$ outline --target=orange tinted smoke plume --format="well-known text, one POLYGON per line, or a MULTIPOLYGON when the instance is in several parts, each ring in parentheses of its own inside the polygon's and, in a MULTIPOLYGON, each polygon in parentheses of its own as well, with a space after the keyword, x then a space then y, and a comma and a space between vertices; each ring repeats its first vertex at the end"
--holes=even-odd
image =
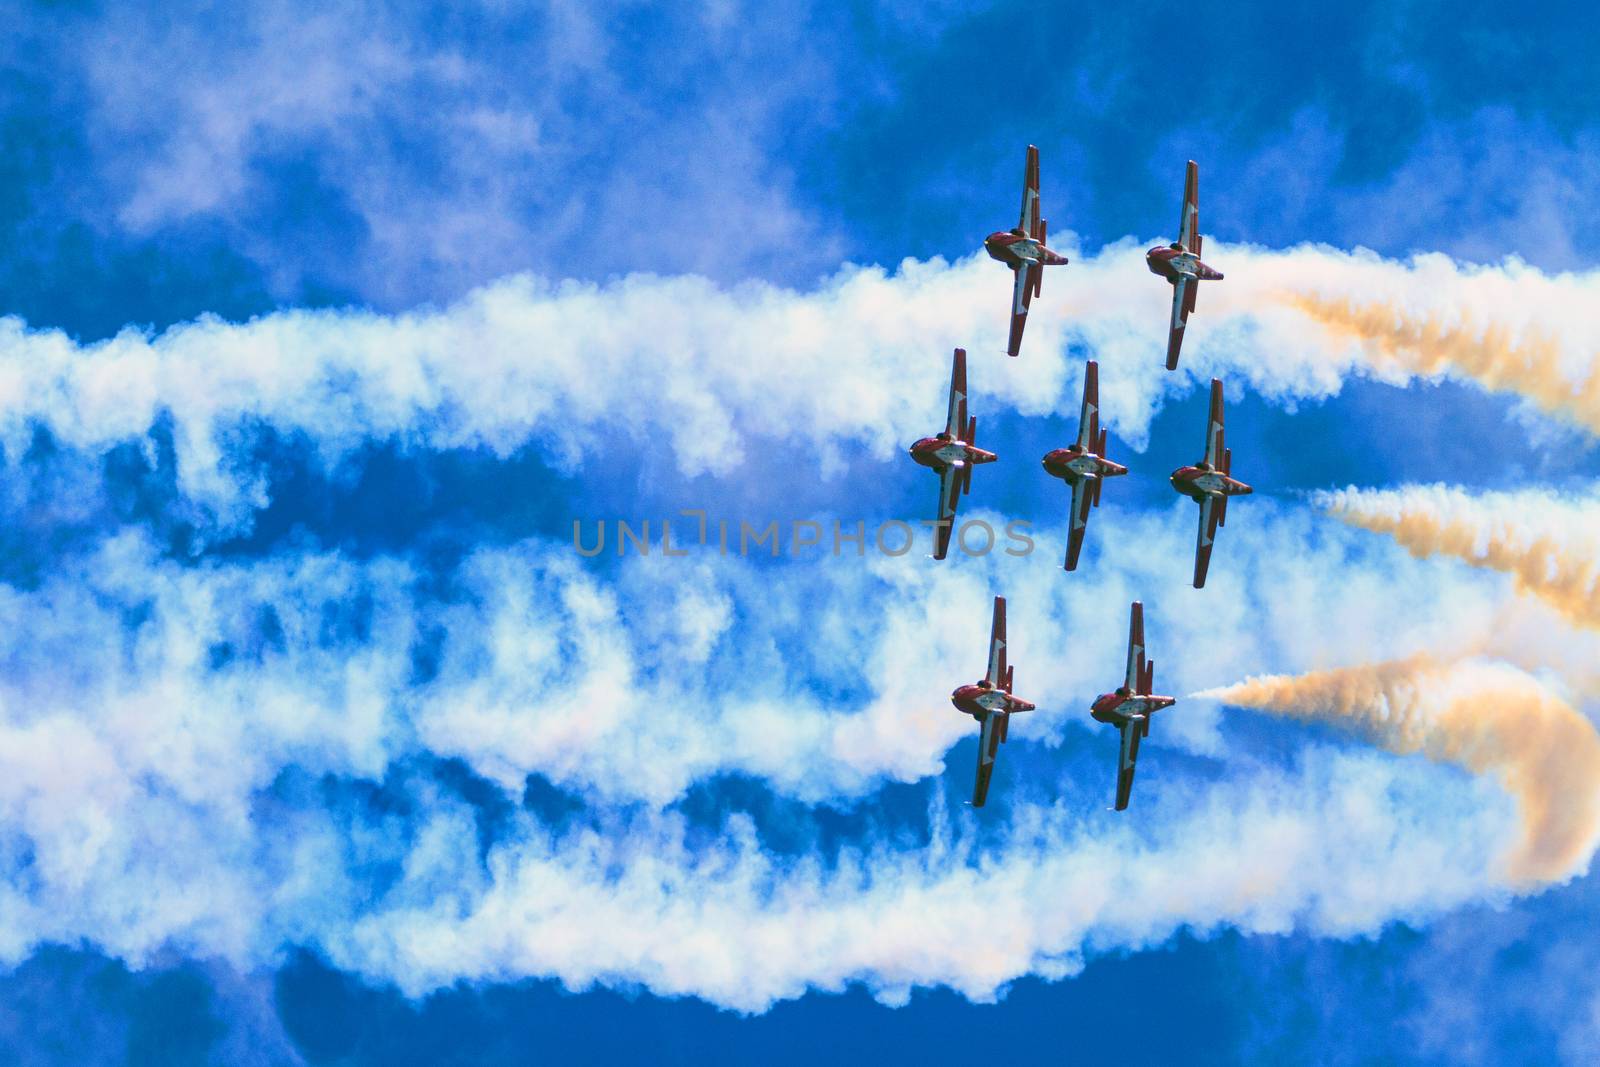
POLYGON ((1576 506, 1551 498, 1535 498, 1525 494, 1476 497, 1449 487, 1409 487, 1397 490, 1348 490, 1320 495, 1316 501, 1335 517, 1358 528, 1389 535, 1415 556, 1448 555, 1470 564, 1512 575, 1519 590, 1534 595, 1582 626, 1600 627, 1600 506, 1576 506))
POLYGON ((1401 756, 1418 753, 1480 773, 1496 773, 1519 803, 1523 834, 1506 860, 1509 880, 1524 885, 1563 880, 1585 870, 1600 838, 1600 736, 1586 718, 1528 674, 1505 665, 1478 660, 1443 663, 1423 654, 1412 658, 1296 675, 1261 676, 1205 694, 1230 704, 1341 727, 1401 756))
POLYGON ((1514 392, 1528 399, 1545 411, 1565 418, 1593 432, 1600 433, 1600 370, 1591 353, 1576 353, 1584 369, 1577 380, 1563 364, 1574 362, 1556 336, 1536 328, 1515 329, 1492 321, 1477 322, 1468 314, 1463 317, 1413 313, 1389 302, 1358 303, 1297 293, 1288 302, 1335 336, 1362 343, 1374 367, 1382 371, 1385 365, 1424 377, 1451 371, 1473 379, 1490 390, 1514 392))

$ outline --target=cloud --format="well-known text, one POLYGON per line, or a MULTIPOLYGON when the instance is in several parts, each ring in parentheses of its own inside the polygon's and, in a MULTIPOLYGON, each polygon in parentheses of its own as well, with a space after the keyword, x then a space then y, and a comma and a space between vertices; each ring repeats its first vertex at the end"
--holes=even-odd
MULTIPOLYGON (((1310 233, 1341 242, 1354 240, 1394 256, 1427 249, 1477 263, 1493 263, 1512 255, 1550 271, 1584 271, 1592 265, 1581 236, 1600 222, 1600 205, 1591 194, 1600 175, 1594 129, 1564 128, 1536 109, 1520 112, 1499 102, 1454 119, 1413 109, 1405 95, 1388 101, 1384 116, 1340 115, 1310 103, 1268 125, 1268 136, 1252 151, 1234 154, 1227 131, 1216 131, 1215 147, 1208 145, 1209 171, 1229 173, 1228 185, 1207 191, 1216 206, 1210 217, 1226 221, 1264 241, 1275 242, 1310 233), (1375 138, 1372 122, 1394 126, 1375 138)), ((1398 45, 1401 35, 1393 27, 1374 33, 1371 45, 1400 50, 1389 60, 1395 80, 1416 81, 1426 96, 1426 76, 1415 65, 1418 49, 1398 45)), ((1163 158, 1171 158, 1195 141, 1169 134, 1163 158)))
POLYGON ((793 170, 773 158, 799 108, 823 118, 834 96, 837 56, 815 40, 806 11, 777 5, 729 35, 710 10, 637 11, 624 4, 473 5, 441 15, 367 5, 334 8, 272 0, 239 11, 191 12, 178 19, 157 5, 123 5, 91 16, 36 13, 50 40, 48 73, 83 85, 84 126, 98 187, 110 207, 96 223, 142 236, 203 224, 220 230, 263 269, 279 299, 332 289, 387 308, 459 295, 489 279, 529 267, 597 278, 628 269, 693 271, 733 280, 762 265, 784 277, 809 278, 841 257, 841 239, 793 196, 793 170))
POLYGON ((1343 726, 1400 755, 1416 753, 1501 777, 1521 804, 1523 838, 1506 860, 1508 875, 1515 885, 1564 880, 1586 871, 1600 837, 1600 736, 1584 716, 1532 676, 1505 665, 1476 660, 1444 662, 1425 654, 1408 658, 1294 675, 1263 675, 1201 695, 1236 705, 1343 726))

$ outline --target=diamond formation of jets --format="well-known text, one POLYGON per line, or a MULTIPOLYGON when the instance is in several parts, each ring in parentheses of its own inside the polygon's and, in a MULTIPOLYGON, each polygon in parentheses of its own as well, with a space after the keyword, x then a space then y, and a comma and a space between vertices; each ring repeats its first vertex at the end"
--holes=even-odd
POLYGON ((1044 265, 1066 265, 1068 258, 1046 247, 1047 223, 1040 215, 1039 174, 1039 154, 1036 145, 1027 147, 1024 186, 1019 223, 1015 228, 990 234, 983 244, 990 256, 1011 268, 1014 273, 1014 291, 1007 353, 1014 357, 1018 355, 1031 300, 1040 294, 1044 265))
POLYGON ((1051 451, 1043 457, 1042 464, 1047 473, 1068 483, 1072 488, 1071 517, 1064 569, 1070 571, 1076 568, 1091 507, 1098 506, 1104 478, 1127 474, 1127 468, 1106 458, 1107 431, 1099 426, 1098 403, 1098 363, 1087 361, 1078 437, 1073 445, 1051 451))
POLYGON ((938 435, 917 440, 908 451, 915 461, 936 471, 940 478, 934 559, 946 558, 959 497, 970 491, 971 473, 973 465, 996 461, 996 454, 975 447, 976 416, 967 416, 966 353, 964 349, 956 348, 954 354, 946 427, 938 435))
POLYGON ((1176 697, 1153 694, 1154 661, 1146 660, 1142 602, 1134 601, 1131 608, 1129 643, 1124 684, 1113 691, 1099 696, 1092 704, 1090 714, 1095 720, 1117 726, 1121 735, 1115 805, 1115 810, 1122 811, 1128 807, 1140 741, 1149 734, 1151 714, 1176 704, 1176 697))
POLYGON ((1229 497, 1253 493, 1253 487, 1231 477, 1231 451, 1224 446, 1224 428, 1223 389, 1221 380, 1212 379, 1204 457, 1199 464, 1182 467, 1171 473, 1170 480, 1174 489, 1199 503, 1200 509, 1193 580, 1195 589, 1204 586, 1217 528, 1224 525, 1229 497))
POLYGON ((1178 240, 1169 245, 1152 248, 1146 253, 1146 262, 1152 272, 1166 279, 1173 287, 1173 302, 1169 328, 1166 365, 1169 370, 1176 370, 1188 315, 1194 310, 1198 283, 1203 280, 1222 280, 1224 275, 1200 260, 1202 240, 1198 230, 1198 166, 1192 159, 1187 165, 1185 188, 1178 240))
POLYGON ((995 596, 986 676, 976 683, 958 687, 951 695, 952 704, 959 710, 974 717, 980 724, 978 759, 972 806, 981 807, 985 805, 998 746, 1006 740, 1010 715, 1034 710, 1036 705, 1013 696, 1014 667, 1008 665, 1006 642, 1006 603, 1003 597, 995 596))

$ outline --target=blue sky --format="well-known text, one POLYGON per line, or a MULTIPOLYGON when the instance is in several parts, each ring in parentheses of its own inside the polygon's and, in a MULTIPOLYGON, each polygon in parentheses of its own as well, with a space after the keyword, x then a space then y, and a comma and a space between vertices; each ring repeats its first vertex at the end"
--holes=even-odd
MULTIPOLYGON (((14 1063, 483 1063, 1117 1056, 1131 1062, 1590 1062, 1597 1047, 1592 875, 1520 892, 1473 880, 1475 848, 1510 824, 1505 793, 1456 767, 1382 753, 1343 731, 1238 709, 1193 711, 1146 751, 1132 829, 1103 813, 1110 739, 1055 716, 1012 737, 983 822, 962 811, 975 743, 838 752, 807 731, 829 708, 864 706, 926 661, 883 654, 874 615, 923 621, 945 690, 975 668, 985 620, 916 614, 926 560, 875 569, 784 559, 673 572, 665 561, 576 563, 564 548, 573 516, 656 517, 693 503, 732 517, 880 519, 923 512, 933 485, 854 414, 826 464, 791 456, 790 401, 700 412, 690 390, 665 428, 646 396, 574 424, 547 452, 517 419, 439 405, 384 429, 351 369, 351 418, 223 379, 213 465, 200 464, 183 380, 137 432, 82 439, 48 403, 6 399, 0 567, 16 635, 2 648, 8 727, 87 721, 115 764, 143 715, 177 786, 88 796, 59 823, 126 862, 69 908, 51 905, 50 843, 21 828, 5 833, 0 1046, 14 1063), (581 951, 531 966, 456 929, 462 962, 427 971, 373 948, 401 908, 455 907, 494 886, 530 840, 616 867, 681 853, 701 894, 723 861, 771 864, 771 895, 811 864, 843 895, 855 868, 956 850, 966 869, 1005 874, 1018 853, 1068 843, 1145 851, 1183 885, 1182 832, 1218 825, 1248 842, 1251 816, 1296 811, 1327 831, 1368 781, 1394 809, 1365 839, 1313 847, 1325 883, 1391 879, 1396 904, 1356 920, 1332 883, 1246 915, 1180 902, 1145 926, 1105 924, 990 998, 917 977, 907 1003, 891 978, 810 979, 753 1007, 619 957, 586 975, 581 951), (660 726, 629 719, 626 752, 568 758, 518 724, 574 707, 539 687, 550 680, 598 703, 666 699, 660 726), (199 904, 163 936, 143 937, 140 876, 193 852, 196 883, 289 902, 247 920, 199 904), (671 731, 746 686, 782 710, 739 737, 671 731), (696 466, 672 426, 711 435, 725 414, 738 445, 696 466), (1428 886, 1403 853, 1463 825, 1428 886), (578 654, 537 638, 551 618, 594 620, 578 654), (388 705, 351 699, 350 663, 385 681, 388 705), (202 667, 164 670, 189 629, 202 667), (301 699, 339 707, 336 723, 297 720, 301 699), (303 857, 319 847, 339 853, 337 878, 303 857), (473 700, 510 709, 492 722, 460 713, 473 700), (437 834, 469 842, 444 860, 425 846, 437 834)), ((1015 209, 1023 144, 1041 145, 1046 215, 1078 254, 1046 289, 1068 294, 1123 245, 1171 236, 1183 159, 1199 158, 1207 241, 1270 252, 1304 244, 1591 273, 1586 235, 1600 225, 1600 100, 1587 59, 1600 17, 1582 6, 1348 4, 1308 14, 1270 5, 1081 9, 953 3, 751 8, 729 0, 694 6, 445 5, 351 12, 289 2, 177 12, 167 5, 34 4, 0 50, 0 311, 76 346, 300 309, 330 309, 318 328, 451 311, 511 274, 602 286, 612 308, 690 273, 754 306, 758 281, 827 311, 850 269, 938 259, 953 272, 1015 209)), ((1286 382, 1272 395, 1230 379, 1229 441, 1259 496, 1231 513, 1204 602, 1177 596, 1187 560, 1143 558, 1193 535, 1160 473, 1194 458, 1202 377, 1136 387, 1146 420, 1112 421, 1112 456, 1135 466, 1091 526, 1084 576, 1054 570, 1062 492, 1040 477, 1034 458, 1073 436, 1075 381, 1040 400, 974 350, 982 441, 1003 457, 975 479, 974 506, 1036 522, 1045 559, 1029 570, 956 558, 941 589, 970 602, 1006 580, 1036 619, 1065 612, 1088 668, 1034 631, 1018 691, 1076 695, 1112 685, 1128 593, 1147 599, 1161 677, 1220 686, 1254 672, 1315 670, 1446 631, 1451 613, 1513 602, 1510 583, 1311 516, 1316 490, 1446 482, 1477 492, 1534 484, 1576 498, 1598 473, 1593 435, 1466 374, 1402 386, 1351 373, 1332 394, 1286 382), (1307 603, 1205 670, 1179 663, 1181 638, 1234 625, 1281 587, 1307 603)), ((1034 322, 1024 356, 1099 357, 1109 376, 1124 353, 1034 322)), ((970 901, 974 943, 995 911, 1040 906, 1002 878, 970 901)), ((578 351, 660 326, 571 317, 578 351)), ((927 347, 927 424, 934 425, 955 336, 927 347)), ((827 401, 837 410, 880 411, 849 377, 827 401)), ((1555 622, 1516 607, 1506 643, 1555 622)), ((759 349, 743 358, 785 382, 795 369, 759 349)), ((572 387, 619 391, 598 369, 572 387)))

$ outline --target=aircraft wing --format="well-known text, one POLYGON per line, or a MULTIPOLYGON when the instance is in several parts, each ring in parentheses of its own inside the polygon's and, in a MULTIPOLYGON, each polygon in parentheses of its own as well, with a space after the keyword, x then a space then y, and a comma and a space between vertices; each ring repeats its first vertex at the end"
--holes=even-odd
POLYGON ((982 808, 984 801, 989 800, 989 779, 995 774, 995 751, 1000 745, 1000 736, 995 729, 995 715, 991 712, 983 717, 981 732, 978 736, 978 778, 973 783, 973 808, 982 808))
POLYGON ((993 769, 993 758, 987 758, 981 750, 980 755, 972 802, 973 807, 983 807, 985 804, 993 769))
POLYGON ((1039 177, 1039 156, 1037 146, 1029 145, 1026 153, 1025 176, 1019 225, 1023 233, 1036 238, 1040 237, 1038 230, 1040 214, 1039 177))
POLYGON ((1025 264, 1015 269, 1014 292, 1010 330, 1007 350, 1009 355, 1016 357, 1019 352, 1031 300, 1038 286, 1038 278, 1043 268, 1038 264, 1025 264))
POLYGON ((1193 582, 1194 588, 1202 588, 1205 582, 1220 512, 1216 498, 1206 494, 1201 500, 1193 582))
POLYGON ((1192 305, 1191 289, 1197 284, 1192 274, 1180 273, 1173 283, 1173 301, 1167 352, 1167 369, 1174 371, 1177 367, 1187 318, 1192 305))
POLYGON ((1083 397, 1080 412, 1080 424, 1077 442, 1079 447, 1092 451, 1098 446, 1099 438, 1097 362, 1091 360, 1086 363, 1083 397))
POLYGON ((1210 405, 1205 447, 1204 462, 1219 470, 1224 470, 1223 461, 1225 453, 1224 442, 1224 402, 1222 381, 1214 378, 1211 382, 1210 405))
POLYGON ((1131 606, 1129 643, 1125 685, 1129 693, 1138 692, 1145 659, 1145 644, 1142 606, 1142 602, 1136 601, 1131 606))
POLYGON ((940 524, 935 527, 936 542, 934 558, 942 560, 946 557, 953 530, 957 506, 961 495, 960 488, 964 474, 963 466, 950 465, 940 471, 938 518, 940 524))
POLYGON ((1115 809, 1119 811, 1124 810, 1128 807, 1134 775, 1137 756, 1142 732, 1140 720, 1130 720, 1120 724, 1120 746, 1115 809))
POLYGON ((988 665, 986 678, 998 688, 1007 689, 1008 674, 1006 646, 1006 603, 1004 597, 996 596, 994 602, 994 607, 988 665))
POLYGON ((966 399, 967 395, 966 372, 966 351, 958 347, 954 352, 947 419, 945 430, 953 439, 962 439, 966 426, 966 399))
POLYGON ((1198 223, 1198 166, 1193 160, 1187 162, 1184 198, 1181 215, 1178 242, 1184 249, 1196 255, 1201 251, 1198 223))
POLYGON ((1093 503, 1096 480, 1089 478, 1081 478, 1072 485, 1072 499, 1068 546, 1065 562, 1065 569, 1069 571, 1076 569, 1090 511, 1093 503))

